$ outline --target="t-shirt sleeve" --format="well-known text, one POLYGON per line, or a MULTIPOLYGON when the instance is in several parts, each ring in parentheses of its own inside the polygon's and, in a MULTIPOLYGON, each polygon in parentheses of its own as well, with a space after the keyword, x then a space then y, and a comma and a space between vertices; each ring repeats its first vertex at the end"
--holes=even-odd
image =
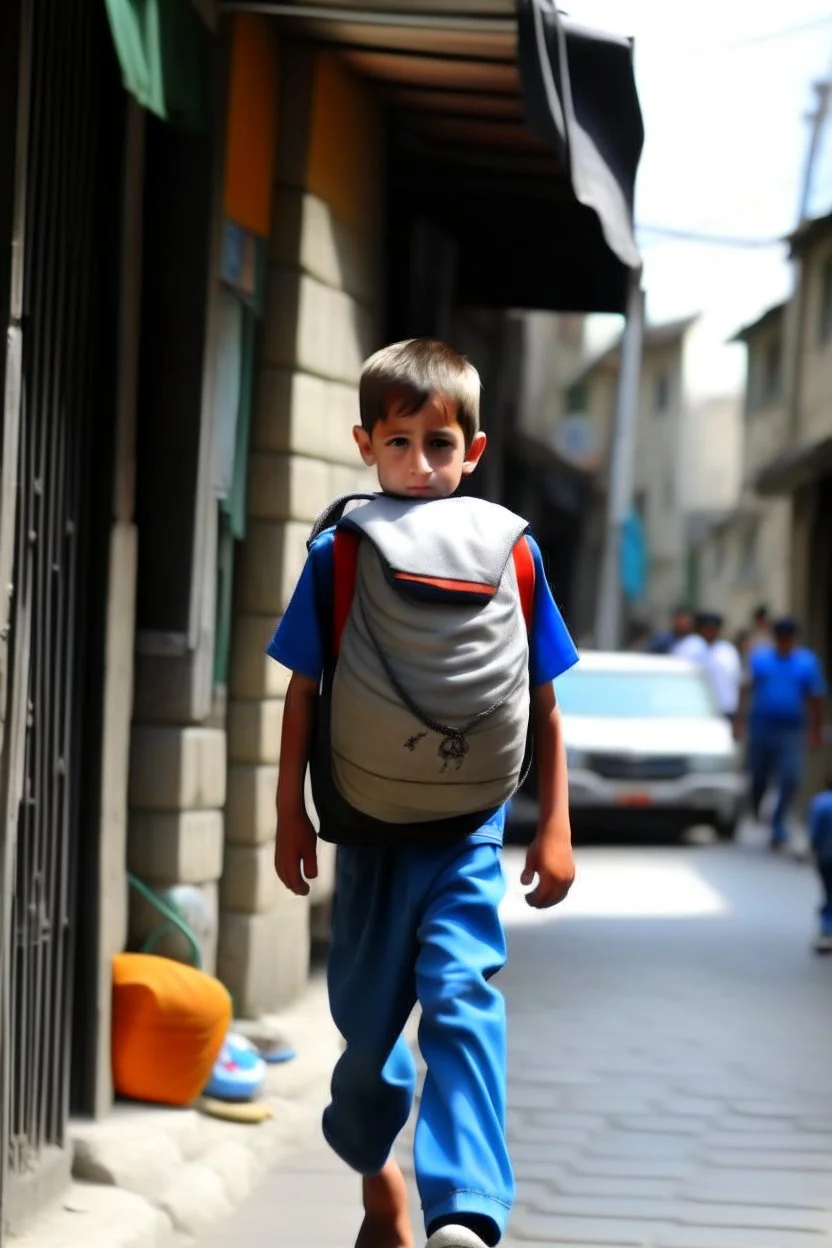
POLYGON ((527 537, 533 558, 535 571, 535 588, 532 626, 529 639, 530 655, 530 682, 533 687, 549 683, 578 662, 578 652, 555 602, 545 574, 541 552, 535 541, 527 537))
POLYGON ((319 536, 311 546, 305 565, 286 610, 267 648, 267 654, 276 661, 296 673, 313 680, 320 680, 324 665, 324 637, 320 603, 322 586, 331 586, 333 575, 333 530, 328 530, 319 536))
POLYGON ((808 696, 817 697, 825 697, 827 692, 827 686, 819 659, 811 652, 808 657, 806 676, 806 692, 808 696))

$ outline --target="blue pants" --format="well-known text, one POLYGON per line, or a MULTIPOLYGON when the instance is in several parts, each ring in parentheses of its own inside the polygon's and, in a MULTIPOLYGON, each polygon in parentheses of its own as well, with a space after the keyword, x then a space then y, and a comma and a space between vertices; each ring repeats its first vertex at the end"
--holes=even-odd
POLYGON ((347 1045, 333 1072, 331 1101, 323 1117, 324 1134, 334 1151, 350 1166, 366 1176, 381 1171, 412 1108, 416 1082, 415 1061, 401 1032, 417 1000, 421 1008, 419 1043, 427 1068, 415 1136, 415 1170, 426 1226, 451 1214, 491 1218, 498 1236, 502 1234, 514 1196, 514 1182, 505 1139, 505 1012, 502 996, 489 982, 506 960, 505 938, 497 910, 505 889, 498 845, 464 843, 438 849, 391 849, 339 847, 328 975, 331 1014, 347 1045))
POLYGON ((832 934, 832 824, 825 820, 818 829, 813 830, 812 841, 812 848, 823 892, 823 900, 821 908, 821 918, 824 929, 828 929, 832 934))
POLYGON ((804 730, 802 726, 783 725, 752 721, 749 737, 748 760, 751 782, 751 798, 753 809, 757 812, 770 783, 776 777, 778 785, 778 796, 772 820, 773 839, 778 842, 786 838, 785 820, 790 805, 800 785, 803 762, 804 730))

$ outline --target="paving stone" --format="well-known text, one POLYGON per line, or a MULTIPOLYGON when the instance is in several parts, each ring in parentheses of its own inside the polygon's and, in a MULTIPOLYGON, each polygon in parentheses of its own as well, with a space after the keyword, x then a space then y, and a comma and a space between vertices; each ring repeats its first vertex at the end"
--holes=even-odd
POLYGON ((661 1222, 646 1221, 628 1223, 620 1219, 612 1220, 602 1218, 578 1217, 537 1213, 519 1208, 511 1220, 511 1234, 521 1240, 560 1246, 567 1243, 599 1246, 618 1245, 637 1248, 646 1248, 656 1242, 656 1237, 661 1227, 661 1222))
MULTIPOLYGON (((698 850, 580 849, 578 871, 585 894, 636 888, 649 913, 652 892, 661 892, 661 914, 615 918, 599 912, 571 918, 568 905, 552 918, 506 909, 511 960, 497 981, 506 993, 510 1022, 508 1120, 519 1198, 502 1248, 588 1248, 819 1248, 832 1243, 832 1102, 827 1062, 832 1006, 825 969, 807 955, 805 933, 815 907, 815 885, 810 870, 737 846, 698 850), (682 894, 678 916, 673 910, 673 891, 703 884, 729 902, 718 918, 690 916, 682 894)), ((286 1159, 207 1248, 275 1248, 343 1248, 353 1242, 359 1217, 357 1184, 324 1148, 286 1159)), ((509 903, 518 872, 518 854, 507 852, 509 903)), ((410 1179, 413 1163, 403 1150, 410 1179)), ((402 1145, 413 1139, 410 1123, 402 1145)))
POLYGON ((688 1116, 679 1116, 670 1113, 660 1114, 629 1115, 625 1116, 611 1115, 610 1126, 616 1130, 677 1137, 700 1136, 706 1132, 708 1126, 705 1121, 688 1116))
POLYGON ((826 1151, 832 1154, 832 1134, 821 1135, 817 1133, 802 1134, 792 1130, 748 1132, 727 1131, 719 1132, 712 1130, 708 1136, 708 1144, 723 1150, 736 1148, 748 1151, 779 1151, 793 1153, 826 1151))
POLYGON ((750 1150, 745 1153, 738 1149, 723 1149, 709 1148, 700 1154, 700 1160, 705 1164, 722 1169, 736 1167, 740 1162, 752 1155, 754 1167, 759 1170, 818 1172, 832 1173, 832 1153, 779 1150, 774 1151, 750 1150))
POLYGON ((586 1152, 600 1157, 631 1158, 637 1157, 652 1158, 691 1157, 697 1142, 686 1136, 659 1135, 635 1132, 611 1131, 587 1145, 586 1152))
POLYGON ((674 1227, 663 1233, 652 1242, 651 1248, 825 1248, 829 1241, 827 1237, 811 1233, 785 1233, 779 1230, 772 1231, 755 1228, 694 1228, 674 1227))
POLYGON ((663 1156, 645 1157, 588 1155, 584 1154, 570 1164, 570 1168, 578 1174, 597 1177, 663 1179, 681 1179, 691 1175, 692 1168, 688 1157, 667 1158, 663 1156))

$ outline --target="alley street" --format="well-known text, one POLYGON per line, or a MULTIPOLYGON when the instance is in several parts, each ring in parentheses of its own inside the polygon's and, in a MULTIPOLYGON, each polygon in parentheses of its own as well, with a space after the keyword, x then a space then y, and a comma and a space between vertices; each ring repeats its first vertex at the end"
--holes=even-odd
MULTIPOLYGON (((817 959, 810 950, 816 900, 815 880, 805 863, 769 856, 751 835, 740 846, 590 847, 579 851, 579 880, 563 910, 542 918, 527 911, 518 886, 521 852, 506 854, 510 888, 504 912, 510 935, 510 964, 502 978, 510 1015, 510 1129, 519 1184, 518 1202, 505 1244, 640 1246, 644 1248, 815 1248, 832 1243, 832 1048, 832 960, 817 959)), ((272 1173, 247 1205, 205 1247, 244 1243, 250 1248, 350 1248, 358 1222, 357 1183, 321 1147, 272 1173)))

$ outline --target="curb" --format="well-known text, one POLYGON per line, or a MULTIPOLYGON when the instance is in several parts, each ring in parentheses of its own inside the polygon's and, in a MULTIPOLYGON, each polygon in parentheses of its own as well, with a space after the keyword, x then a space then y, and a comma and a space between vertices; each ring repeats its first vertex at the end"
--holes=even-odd
POLYGON ((289 1038, 298 1056, 284 1065, 268 1066, 262 1098, 274 1115, 260 1124, 238 1124, 210 1117, 195 1109, 178 1110, 132 1103, 120 1104, 101 1122, 73 1121, 70 1125, 74 1181, 59 1203, 9 1243, 16 1248, 64 1248, 83 1241, 84 1248, 184 1248, 228 1218, 245 1199, 268 1170, 286 1156, 307 1145, 318 1135, 321 1111, 326 1103, 331 1072, 340 1050, 340 1038, 330 1019, 323 978, 314 977, 300 1001, 282 1014, 238 1027, 249 1036, 279 1034, 289 1038))

